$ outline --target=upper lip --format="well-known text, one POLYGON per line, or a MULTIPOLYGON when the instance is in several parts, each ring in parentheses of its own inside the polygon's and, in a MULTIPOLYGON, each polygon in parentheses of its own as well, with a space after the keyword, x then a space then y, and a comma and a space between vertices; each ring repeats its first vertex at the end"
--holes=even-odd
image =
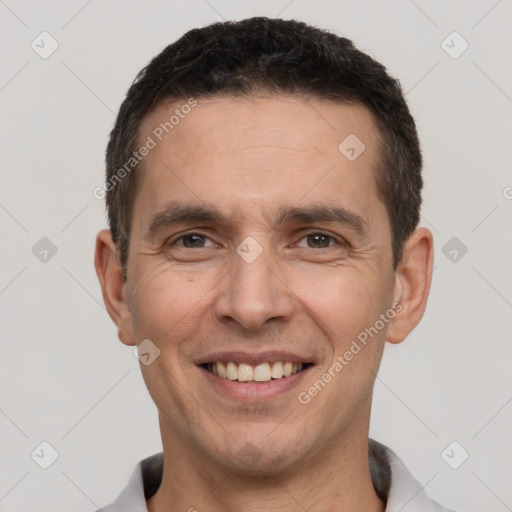
POLYGON ((252 351, 229 351, 215 352, 199 358, 195 362, 196 365, 200 365, 217 362, 230 362, 245 363, 255 365, 267 362, 268 363, 272 363, 280 361, 284 362, 301 363, 305 364, 313 362, 312 359, 289 352, 272 350, 273 351, 262 351, 258 352, 252 351))

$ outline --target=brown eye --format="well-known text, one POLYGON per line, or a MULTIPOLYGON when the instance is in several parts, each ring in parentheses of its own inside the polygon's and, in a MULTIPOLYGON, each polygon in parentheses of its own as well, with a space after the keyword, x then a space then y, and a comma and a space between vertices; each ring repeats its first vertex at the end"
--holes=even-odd
POLYGON ((184 246, 190 248, 203 247, 204 245, 204 238, 206 238, 201 235, 195 234, 190 234, 182 237, 183 243, 184 246))
POLYGON ((308 241, 308 245, 313 248, 325 248, 329 246, 332 239, 330 236, 319 233, 317 234, 312 234, 307 236, 308 241))
POLYGON ((184 234, 176 238, 168 243, 169 246, 175 246, 183 248, 202 248, 215 246, 215 243, 206 236, 200 233, 193 232, 184 234))
POLYGON ((334 245, 340 245, 334 237, 325 233, 319 232, 313 232, 302 237, 297 245, 300 247, 305 247, 315 249, 323 249, 328 248, 334 245))

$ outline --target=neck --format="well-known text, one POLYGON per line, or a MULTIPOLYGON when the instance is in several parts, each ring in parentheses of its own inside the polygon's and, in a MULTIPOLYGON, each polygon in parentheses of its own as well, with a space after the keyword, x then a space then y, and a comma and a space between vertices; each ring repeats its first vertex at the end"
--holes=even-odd
POLYGON ((300 509, 321 512, 384 512, 385 507, 373 488, 368 462, 368 425, 353 425, 354 436, 345 436, 321 451, 306 457, 302 464, 284 472, 266 475, 237 474, 211 461, 192 447, 187 445, 187 441, 170 436, 171 430, 167 422, 161 418, 161 424, 164 454, 164 469, 162 483, 158 491, 147 503, 149 512, 167 512, 176 510, 205 512, 234 511, 254 512, 264 510, 271 512, 295 512, 300 509))

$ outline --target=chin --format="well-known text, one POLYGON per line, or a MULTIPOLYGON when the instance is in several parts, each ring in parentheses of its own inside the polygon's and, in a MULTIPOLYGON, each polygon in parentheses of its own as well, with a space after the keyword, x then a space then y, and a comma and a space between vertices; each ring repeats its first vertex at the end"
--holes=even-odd
POLYGON ((299 440, 292 441, 293 437, 289 437, 285 439, 263 439, 251 441, 240 440, 236 443, 231 439, 230 445, 218 451, 213 458, 228 470, 240 475, 254 476, 263 478, 272 476, 283 472, 297 464, 297 460, 300 458, 299 451, 299 440))

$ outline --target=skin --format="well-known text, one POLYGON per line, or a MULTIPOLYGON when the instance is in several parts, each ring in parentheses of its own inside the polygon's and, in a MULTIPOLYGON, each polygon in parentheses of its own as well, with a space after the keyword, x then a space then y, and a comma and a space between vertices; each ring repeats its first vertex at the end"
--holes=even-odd
MULTIPOLYGON (((389 218, 375 188, 375 169, 379 161, 376 124, 365 107, 278 96, 239 99, 220 97, 201 101, 143 160, 144 176, 134 204, 126 283, 109 230, 103 230, 97 235, 95 262, 105 304, 124 344, 133 346, 149 338, 162 352, 150 366, 140 365, 147 387, 158 408, 164 455, 164 473, 161 488, 148 502, 149 512, 196 509, 201 511, 383 511, 385 506, 375 493, 369 473, 367 447, 372 390, 385 342, 400 343, 422 318, 429 292, 433 253, 431 232, 421 227, 407 241, 399 268, 393 271, 389 218), (215 350, 244 351, 281 350, 297 354, 314 363, 296 386, 271 399, 248 403, 218 392, 194 362, 215 350), (153 215, 162 210, 169 201, 216 206, 227 216, 227 223, 204 226, 197 222, 171 226, 151 239, 144 236, 153 215), (298 393, 309 389, 361 333, 396 303, 402 308, 368 344, 305 406, 297 400, 298 393), (318 204, 342 207, 363 218, 363 235, 348 225, 327 222, 275 224, 277 210, 284 205, 305 206, 318 204), (356 134, 367 148, 355 161, 349 161, 337 148, 349 134, 356 134), (235 250, 246 237, 253 237, 263 249, 260 257, 248 264, 235 250), (191 240, 175 238, 193 229, 206 237, 193 240, 203 247, 190 246, 191 240), (320 239, 306 235, 320 232, 335 238, 320 239), (255 456, 249 461, 241 456, 249 451, 255 456)), ((144 119, 139 136, 142 142, 184 102, 161 105, 144 119)))

